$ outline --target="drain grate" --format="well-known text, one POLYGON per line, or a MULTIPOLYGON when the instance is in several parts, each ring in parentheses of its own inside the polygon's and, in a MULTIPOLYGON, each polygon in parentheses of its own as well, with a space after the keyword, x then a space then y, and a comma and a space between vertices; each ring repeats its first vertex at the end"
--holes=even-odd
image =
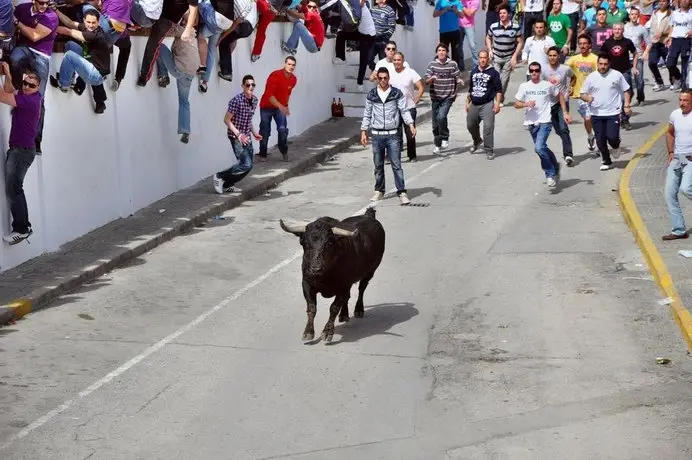
POLYGON ((412 202, 405 206, 410 207, 426 207, 430 206, 430 203, 416 202, 417 203, 412 202))

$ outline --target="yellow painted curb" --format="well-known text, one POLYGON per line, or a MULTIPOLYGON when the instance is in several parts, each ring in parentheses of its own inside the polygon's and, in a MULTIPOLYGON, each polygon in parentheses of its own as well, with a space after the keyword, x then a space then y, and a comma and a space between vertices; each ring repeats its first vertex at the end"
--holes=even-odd
POLYGON ((671 276, 645 225, 637 208, 631 196, 629 184, 632 173, 638 163, 653 146, 668 131, 668 124, 665 122, 665 126, 658 131, 639 149, 634 157, 629 162, 620 178, 619 189, 619 201, 624 217, 636 240, 658 285, 665 296, 672 299, 670 306, 673 315, 680 328, 690 350, 692 350, 692 315, 684 306, 675 287, 671 276))
POLYGON ((4 307, 9 308, 14 310, 14 314, 13 319, 16 320, 28 314, 32 311, 32 304, 31 300, 25 299, 19 299, 21 300, 16 300, 8 304, 1 306, 4 307))

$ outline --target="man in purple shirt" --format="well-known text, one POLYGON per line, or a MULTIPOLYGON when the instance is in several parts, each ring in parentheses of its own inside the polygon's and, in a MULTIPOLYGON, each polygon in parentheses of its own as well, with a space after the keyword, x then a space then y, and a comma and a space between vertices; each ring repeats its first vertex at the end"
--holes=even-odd
POLYGON ((242 191, 234 185, 244 178, 251 171, 253 164, 253 147, 251 135, 258 141, 262 140, 262 135, 258 134, 252 125, 252 119, 258 105, 258 99, 254 92, 256 85, 252 75, 244 75, 242 82, 243 92, 230 99, 227 112, 224 118, 224 123, 227 127, 227 134, 237 160, 236 164, 225 170, 213 175, 213 185, 216 192, 220 194, 225 193, 236 193, 242 191))
POLYGON ((49 74, 50 57, 52 53, 54 41, 57 34, 58 20, 57 14, 53 10, 48 8, 49 0, 34 0, 33 2, 17 5, 15 9, 16 26, 19 32, 19 37, 16 46, 11 53, 10 58, 13 81, 20 86, 25 70, 30 68, 36 71, 40 79, 41 109, 41 115, 36 136, 36 154, 40 154, 45 109, 44 104, 45 92, 49 74))
POLYGON ((41 95, 39 91, 41 80, 37 73, 30 71, 24 74, 20 84, 23 89, 16 91, 13 85, 10 68, 6 62, 1 62, 0 67, 2 74, 6 77, 3 89, 0 93, 0 102, 12 107, 12 121, 9 139, 9 147, 5 163, 5 176, 6 194, 9 201, 12 218, 12 232, 2 237, 7 244, 14 245, 26 239, 33 233, 28 216, 28 208, 23 187, 24 178, 36 155, 35 142, 41 111, 41 95))

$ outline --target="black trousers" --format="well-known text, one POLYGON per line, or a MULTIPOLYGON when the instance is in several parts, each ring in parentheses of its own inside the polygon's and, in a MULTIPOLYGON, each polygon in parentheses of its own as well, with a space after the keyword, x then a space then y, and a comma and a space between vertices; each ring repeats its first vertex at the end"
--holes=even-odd
POLYGON ((371 49, 374 43, 375 36, 365 35, 357 31, 351 32, 346 32, 342 30, 337 33, 335 48, 336 57, 343 60, 346 58, 345 52, 346 40, 354 40, 359 42, 359 67, 357 81, 359 85, 363 84, 365 73, 371 57, 371 49))
MULTIPOLYGON (((413 160, 417 158, 416 151, 416 140, 411 131, 410 127, 403 122, 403 119, 400 118, 399 136, 400 140, 400 151, 403 151, 403 136, 406 135, 407 145, 407 155, 409 160, 413 160)), ((409 110, 414 122, 415 127, 415 123, 417 114, 417 108, 413 108, 409 110)))

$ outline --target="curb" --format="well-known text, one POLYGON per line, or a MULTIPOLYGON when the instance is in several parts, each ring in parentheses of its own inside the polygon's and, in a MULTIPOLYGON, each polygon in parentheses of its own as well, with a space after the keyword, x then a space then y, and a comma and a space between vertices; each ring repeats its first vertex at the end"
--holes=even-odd
MULTIPOLYGON (((0 326, 5 325, 30 313, 43 309, 53 300, 72 291, 133 259, 174 238, 193 229, 213 217, 238 206, 245 202, 263 194, 290 178, 297 176, 324 162, 334 155, 345 151, 352 146, 360 142, 360 130, 358 133, 294 163, 286 171, 262 180, 258 183, 242 191, 239 195, 230 196, 222 202, 198 209, 193 216, 183 219, 179 219, 177 224, 150 238, 140 241, 134 246, 126 248, 116 255, 108 259, 99 259, 93 264, 67 277, 59 283, 51 286, 34 290, 24 298, 13 300, 4 305, 0 305, 0 326)), ((417 116, 416 122, 417 126, 432 119, 432 111, 429 104, 425 104, 422 108, 428 109, 417 116)))
POLYGON ((631 196, 629 184, 632 173, 638 163, 651 148, 669 129, 666 123, 665 127, 656 132, 637 152, 635 156, 629 162, 620 178, 618 190, 620 206, 625 220, 633 234, 646 260, 650 270, 660 289, 664 295, 673 300, 670 304, 671 311, 675 320, 679 326, 688 346, 688 350, 692 350, 692 314, 685 308, 675 287, 671 276, 660 253, 653 242, 644 222, 631 196))

